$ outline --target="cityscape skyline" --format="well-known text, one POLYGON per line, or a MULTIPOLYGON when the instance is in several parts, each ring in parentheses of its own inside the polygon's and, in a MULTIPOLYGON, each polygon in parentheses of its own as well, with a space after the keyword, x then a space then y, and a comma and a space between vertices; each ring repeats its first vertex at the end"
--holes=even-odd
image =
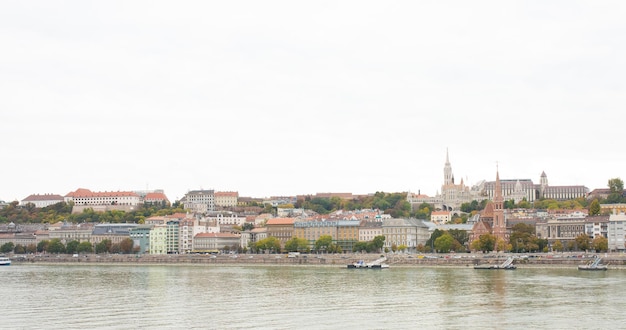
POLYGON ((243 196, 299 195, 317 192, 350 192, 355 194, 410 191, 433 195, 441 188, 446 147, 457 179, 470 184, 495 178, 497 163, 501 179, 538 179, 544 171, 553 185, 586 185, 590 190, 606 187, 609 178, 625 178, 626 154, 613 146, 622 139, 626 86, 625 20, 626 3, 615 1, 598 6, 591 2, 443 2, 428 3, 405 1, 389 3, 350 1, 338 3, 256 2, 218 3, 195 1, 176 3, 140 0, 132 3, 37 2, 0 2, 0 39, 5 49, 0 56, 0 138, 2 149, 0 200, 19 200, 35 193, 67 193, 81 187, 99 191, 163 189, 171 200, 180 199, 190 189, 236 190, 243 196))

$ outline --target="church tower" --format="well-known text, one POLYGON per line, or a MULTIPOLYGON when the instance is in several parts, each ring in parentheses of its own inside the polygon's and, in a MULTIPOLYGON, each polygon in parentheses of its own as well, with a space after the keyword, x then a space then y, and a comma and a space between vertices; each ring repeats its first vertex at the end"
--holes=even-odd
POLYGON ((446 149, 446 160, 444 168, 444 186, 448 186, 449 185, 454 184, 454 177, 453 177, 451 165, 449 159, 448 149, 446 149))
POLYGON ((497 240, 503 239, 506 243, 507 238, 506 231, 506 223, 504 215, 504 199, 502 193, 502 189, 500 180, 499 176, 499 172, 497 169, 496 178, 494 195, 493 204, 493 233, 497 240))

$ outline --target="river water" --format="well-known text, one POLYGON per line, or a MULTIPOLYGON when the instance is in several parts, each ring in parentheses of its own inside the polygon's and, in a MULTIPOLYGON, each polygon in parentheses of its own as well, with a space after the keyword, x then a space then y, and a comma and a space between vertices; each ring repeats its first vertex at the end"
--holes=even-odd
POLYGON ((229 329, 447 329, 470 328, 507 329, 537 328, 570 329, 626 328, 626 271, 584 272, 575 269, 519 268, 513 271, 475 270, 470 267, 395 267, 384 270, 350 270, 340 266, 148 265, 69 265, 16 264, 0 268, 1 294, 0 305, 2 329, 119 329, 123 328, 229 329))

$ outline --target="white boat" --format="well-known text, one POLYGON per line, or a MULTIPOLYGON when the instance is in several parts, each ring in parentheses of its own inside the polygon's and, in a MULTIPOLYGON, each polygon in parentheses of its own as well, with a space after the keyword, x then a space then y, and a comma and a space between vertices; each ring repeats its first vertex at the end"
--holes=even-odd
POLYGON ((596 257, 593 261, 585 265, 579 265, 578 268, 579 270, 600 271, 604 271, 608 269, 608 265, 606 264, 601 264, 601 262, 602 258, 596 257))
POLYGON ((384 263, 385 260, 386 262, 386 257, 382 257, 370 263, 366 263, 362 260, 347 265, 347 268, 352 269, 360 268, 361 269, 384 269, 389 268, 389 265, 384 263))
POLYGON ((11 265, 11 260, 9 258, 5 257, 0 257, 0 266, 7 266, 11 265))

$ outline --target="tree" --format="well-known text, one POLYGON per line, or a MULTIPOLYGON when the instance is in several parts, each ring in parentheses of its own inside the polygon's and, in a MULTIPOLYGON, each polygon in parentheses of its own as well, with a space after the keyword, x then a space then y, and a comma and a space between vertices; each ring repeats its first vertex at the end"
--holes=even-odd
POLYGON ((434 242, 434 246, 437 251, 442 253, 446 253, 450 252, 450 251, 453 246, 455 239, 447 232, 437 238, 434 242))
POLYGON ((624 182, 619 178, 613 178, 608 180, 608 186, 612 194, 613 193, 617 193, 622 194, 624 189, 624 182))
POLYGON ((598 236, 593 239, 591 244, 592 248, 593 249, 597 252, 604 252, 608 251, 608 239, 602 236, 598 236))
POLYGON ((108 239, 105 239, 100 242, 96 244, 95 251, 98 254, 103 253, 107 253, 111 251, 112 242, 108 239))
POLYGON ((331 245, 333 240, 331 235, 321 235, 315 243, 315 250, 318 251, 322 251, 326 250, 327 251, 329 246, 331 245))
POLYGON ((130 238, 125 238, 119 243, 120 251, 120 252, 125 254, 129 254, 133 252, 134 241, 130 238))
POLYGON ((611 204, 618 203, 622 203, 624 200, 623 195, 624 185, 623 181, 619 178, 613 178, 608 181, 608 186, 610 190, 610 193, 606 200, 606 203, 611 204))
POLYGON ((303 252, 307 250, 308 248, 308 240, 307 240, 303 238, 293 237, 285 243, 285 250, 289 252, 303 252))
POLYGON ((491 234, 484 234, 479 236, 479 249, 483 252, 487 252, 494 251, 496 247, 496 236, 491 234))
POLYGON ((379 235, 375 237, 374 237, 371 243, 371 250, 367 252, 375 251, 380 252, 384 245, 385 240, 385 236, 383 235, 379 235))
POLYGON ((25 254, 26 252, 26 247, 20 244, 16 244, 14 249, 14 253, 19 254, 25 254))
POLYGON ((73 254, 77 252, 77 248, 80 243, 80 242, 76 240, 71 240, 73 241, 68 242, 66 246, 66 253, 71 254, 73 254))
POLYGON ((280 252, 281 250, 281 245, 279 240, 275 237, 271 236, 261 240, 255 243, 255 249, 258 251, 276 252, 280 252))
POLYGON ((55 254, 65 253, 66 249, 65 245, 57 238, 50 240, 47 251, 51 253, 57 253, 55 254))
POLYGON ((14 251, 15 246, 13 242, 8 242, 4 244, 0 247, 0 252, 5 253, 9 253, 14 251))
POLYGON ((591 216, 595 215, 599 215, 601 210, 601 207, 599 202, 598 199, 594 199, 589 206, 588 214, 591 216))
POLYGON ((590 240, 588 236, 586 234, 582 233, 575 238, 574 241, 578 250, 584 251, 589 249, 590 247, 590 240))
POLYGON ((76 250, 77 253, 92 253, 93 251, 93 247, 91 243, 86 241, 82 241, 84 242, 80 242, 76 250))
POLYGON ((37 252, 43 252, 47 251, 48 247, 48 246, 50 242, 49 240, 41 240, 37 245, 37 252))
POLYGON ((554 251, 559 251, 559 252, 563 251, 564 248, 562 242, 559 240, 557 240, 553 243, 552 247, 554 251))

